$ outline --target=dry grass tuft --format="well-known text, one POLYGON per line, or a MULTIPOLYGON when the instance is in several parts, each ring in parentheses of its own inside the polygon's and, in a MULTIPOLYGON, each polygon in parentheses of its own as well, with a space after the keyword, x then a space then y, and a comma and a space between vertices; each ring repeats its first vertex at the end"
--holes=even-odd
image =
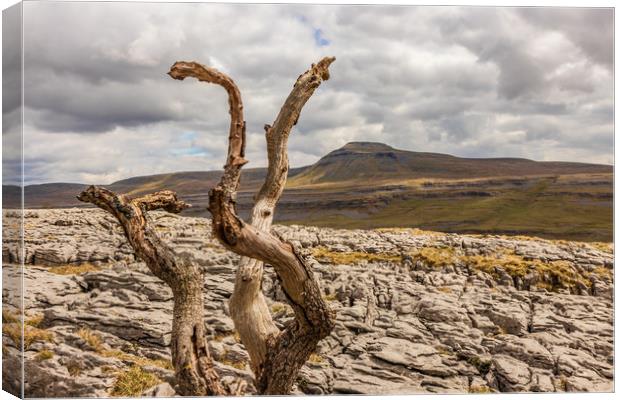
POLYGON ((144 371, 140 366, 134 366, 117 374, 116 380, 110 394, 115 397, 136 397, 142 394, 146 390, 160 383, 161 382, 159 378, 152 374, 144 371))
POLYGON ((247 362, 243 360, 239 360, 231 359, 227 350, 222 355, 220 359, 220 362, 224 364, 232 367, 236 369, 245 370, 247 365, 247 362))
POLYGON ((314 353, 312 353, 309 357, 308 361, 312 363, 315 363, 320 364, 324 362, 325 362, 325 360, 321 355, 314 353))
MULTIPOLYGON (((25 324, 23 334, 23 340, 24 350, 29 349, 32 344, 36 342, 51 342, 55 339, 53 333, 45 330, 33 327, 25 324)), ((21 348, 22 330, 22 325, 19 323, 5 323, 2 328, 3 334, 7 335, 10 338, 17 348, 21 348)))
POLYGON ((81 374, 82 370, 79 365, 75 364, 72 364, 66 367, 68 371, 70 376, 74 376, 72 377, 78 376, 81 374))
POLYGON ((40 351, 39 351, 35 357, 35 360, 40 361, 41 361, 47 360, 53 358, 54 354, 51 350, 44 349, 40 351))
POLYGON ((41 323, 42 323, 44 318, 43 314, 38 314, 26 319, 25 324, 34 327, 39 327, 41 323))
POLYGON ((590 242, 589 245, 597 250, 607 253, 612 254, 614 253, 614 247, 613 243, 605 242, 590 242))
POLYGON ((412 236, 423 235, 433 237, 445 236, 445 233, 434 231, 424 230, 417 228, 390 227, 385 227, 381 228, 374 229, 379 232, 390 233, 406 233, 412 236))
POLYGON ((476 393, 480 394, 489 393, 495 393, 495 391, 489 387, 487 386, 471 386, 469 389, 469 393, 476 393))
POLYGON ((234 361, 227 359, 222 359, 221 362, 226 365, 230 366, 233 368, 241 370, 245 370, 247 365, 248 364, 244 361, 234 361))
POLYGON ((324 300, 329 302, 336 301, 337 301, 337 295, 336 293, 332 293, 330 294, 329 294, 322 296, 324 300))
POLYGON ((435 345, 435 350, 437 350, 438 354, 446 356, 450 356, 454 355, 454 353, 451 349, 446 346, 440 345, 436 346, 435 345))
POLYGON ((431 267, 441 268, 449 265, 453 265, 457 259, 456 253, 454 249, 449 247, 422 247, 409 255, 414 259, 419 260, 431 267))
POLYGON ((102 268, 95 266, 90 263, 85 263, 77 265, 67 265, 55 267, 50 267, 48 270, 49 272, 60 275, 80 275, 85 273, 90 272, 100 271, 102 268))
POLYGON ((88 328, 85 327, 78 330, 77 334, 96 352, 104 357, 115 358, 122 361, 126 361, 131 363, 135 366, 153 366, 170 370, 175 370, 170 360, 166 359, 151 359, 134 355, 118 350, 109 349, 104 343, 102 337, 93 332, 88 328))
POLYGON ((322 246, 320 246, 313 249, 313 256, 318 259, 324 261, 334 264, 351 265, 358 264, 362 262, 387 262, 400 263, 401 259, 400 255, 385 253, 373 254, 375 253, 353 252, 338 252, 332 251, 322 246))
POLYGON ((102 373, 109 375, 115 374, 116 373, 120 371, 116 368, 108 365, 104 365, 100 367, 102 373))
POLYGON ((482 359, 476 356, 467 359, 467 362, 476 368, 482 376, 486 375, 489 371, 492 365, 492 363, 490 359, 482 359))
POLYGON ((20 321, 20 315, 17 313, 7 308, 3 308, 2 311, 2 322, 5 323, 19 323, 20 321))
POLYGON ((611 269, 604 267, 601 266, 594 269, 592 272, 595 275, 604 278, 612 279, 613 277, 613 272, 611 269))
POLYGON ((276 302, 277 303, 273 303, 270 308, 272 313, 275 314, 282 311, 287 311, 291 308, 287 304, 276 302))
POLYGON ((22 334, 23 332, 24 345, 24 349, 28 349, 34 342, 52 342, 54 338, 53 333, 46 330, 38 328, 43 320, 43 315, 35 315, 30 317, 25 320, 25 325, 22 333, 22 325, 20 316, 12 310, 6 309, 2 309, 2 319, 3 323, 2 330, 4 335, 8 336, 17 348, 21 348, 22 338, 22 334))
POLYGON ((83 327, 77 331, 77 335, 81 338, 92 348, 97 352, 100 353, 103 351, 103 343, 102 339, 98 334, 94 333, 87 327, 83 327))
POLYGON ((226 335, 218 334, 213 336, 212 336, 211 340, 215 342, 222 342, 225 338, 229 336, 230 335, 226 335))
POLYGON ((173 366, 171 361, 167 359, 151 359, 143 357, 136 356, 119 350, 103 350, 99 353, 104 357, 115 358, 124 361, 131 362, 134 366, 138 366, 142 367, 147 366, 152 366, 169 370, 174 370, 174 366, 173 366))
MULTIPOLYGON (((537 286, 552 291, 562 288, 575 289, 583 285, 587 288, 592 286, 589 274, 582 274, 577 271, 570 262, 561 260, 557 261, 545 262, 538 260, 528 260, 516 254, 511 250, 506 249, 491 255, 466 255, 453 248, 431 247, 425 247, 411 253, 412 258, 421 261, 431 268, 440 268, 450 265, 457 265, 466 266, 471 269, 488 273, 496 279, 500 278, 498 268, 504 271, 513 278, 523 278, 531 272, 537 273, 538 279, 537 286)), ((594 273, 600 276, 611 276, 611 271, 604 269, 597 269, 594 273)))

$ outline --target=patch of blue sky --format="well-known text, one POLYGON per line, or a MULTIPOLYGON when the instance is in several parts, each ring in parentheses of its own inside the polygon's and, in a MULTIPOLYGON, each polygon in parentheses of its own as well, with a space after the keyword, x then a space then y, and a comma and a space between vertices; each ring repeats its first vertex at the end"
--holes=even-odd
POLYGON ((314 36, 315 44, 319 47, 329 46, 330 42, 329 40, 323 36, 323 34, 322 30, 317 28, 313 28, 314 30, 314 36))
MULTIPOLYGON (((322 29, 312 27, 314 41, 316 46, 321 47, 330 45, 331 41, 324 36, 322 29)), ((307 26, 311 27, 311 24, 306 16, 302 15, 298 15, 294 17, 298 20, 298 21, 307 26)))
POLYGON ((197 146, 192 146, 194 147, 183 148, 171 149, 169 153, 175 156, 209 156, 209 153, 207 149, 203 147, 197 146))
POLYGON ((179 139, 183 141, 192 141, 196 139, 197 137, 197 133, 192 131, 185 131, 187 132, 183 132, 180 136, 179 139))

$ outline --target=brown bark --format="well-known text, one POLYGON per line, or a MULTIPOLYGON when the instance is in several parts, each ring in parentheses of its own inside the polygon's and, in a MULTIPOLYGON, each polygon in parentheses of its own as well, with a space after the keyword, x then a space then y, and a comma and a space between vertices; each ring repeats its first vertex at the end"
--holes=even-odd
POLYGON ((328 68, 335 58, 324 58, 299 77, 279 113, 273 125, 265 127, 266 131, 269 164, 267 177, 258 195, 252 213, 252 224, 245 224, 236 214, 235 199, 239 183, 241 167, 247 162, 244 158, 245 140, 245 127, 239 90, 231 79, 217 70, 192 62, 176 62, 169 73, 175 80, 190 77, 223 86, 228 91, 231 119, 228 155, 221 182, 209 192, 209 209, 213 217, 213 233, 230 250, 243 256, 236 278, 235 289, 230 303, 231 314, 242 341, 248 351, 256 378, 257 390, 262 394, 285 394, 289 393, 300 369, 315 349, 319 341, 330 333, 333 328, 333 313, 322 297, 316 280, 310 267, 292 246, 270 233, 274 210, 285 186, 288 169, 286 145, 291 128, 296 124, 303 106, 323 80, 329 79, 328 68), (263 268, 263 263, 273 266, 295 315, 295 320, 281 332, 275 326, 260 288, 263 268))
POLYGON ((146 213, 151 210, 162 209, 173 213, 177 213, 190 206, 178 199, 175 193, 170 191, 163 191, 130 200, 126 195, 118 195, 104 188, 92 186, 77 196, 80 201, 91 203, 113 215, 120 223, 128 240, 136 255, 144 261, 152 273, 169 285, 172 290, 174 299, 171 350, 178 393, 187 396, 222 395, 229 394, 224 388, 214 367, 208 348, 203 317, 203 274, 196 265, 178 258, 149 225, 146 213))

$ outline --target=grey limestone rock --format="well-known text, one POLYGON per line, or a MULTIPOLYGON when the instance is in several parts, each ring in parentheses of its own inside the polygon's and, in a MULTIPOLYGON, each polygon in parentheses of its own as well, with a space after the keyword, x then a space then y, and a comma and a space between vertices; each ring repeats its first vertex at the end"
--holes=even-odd
MULTIPOLYGON (((604 272, 613 268, 613 254, 586 244, 493 236, 481 237, 402 230, 360 231, 297 226, 275 226, 276 232, 311 254, 319 245, 324 251, 373 255, 342 265, 324 257, 312 262, 323 293, 336 312, 336 327, 330 336, 321 342, 314 357, 301 369, 295 394, 345 394, 463 393, 484 389, 502 392, 523 391, 608 391, 613 389, 613 275, 604 272), (482 257, 509 251, 532 262, 566 262, 576 273, 591 277, 591 285, 550 288, 544 276, 530 271, 514 279, 505 268, 480 270, 458 259, 439 268, 415 258, 416 250, 433 247, 446 250, 458 255, 482 257)), ((42 317, 37 328, 52 334, 53 340, 35 340, 26 352, 27 396, 108 396, 116 378, 115 373, 139 364, 163 382, 143 392, 149 396, 175 396, 171 372, 163 362, 169 358, 172 294, 133 254, 115 220, 96 209, 31 210, 25 220, 27 264, 24 270, 24 296, 27 318, 42 317), (58 274, 64 267, 88 265, 85 273, 58 274), (84 331, 95 335, 103 346, 85 339, 84 331), (39 356, 45 349, 54 354, 46 360, 39 356)), ((233 289, 238 256, 225 250, 211 237, 210 220, 154 212, 149 214, 155 228, 179 255, 201 266, 205 273, 205 317, 211 351, 223 380, 229 385, 241 379, 247 383, 247 393, 255 393, 247 353, 235 335, 227 304, 233 289)), ((263 287, 279 327, 293 317, 272 269, 266 266, 263 287)), ((20 278, 15 243, 7 243, 3 249, 5 281, 20 278)), ((18 366, 16 345, 4 334, 4 364, 18 366)), ((18 305, 20 295, 3 288, 4 308, 18 305)), ((3 223, 8 230, 18 215, 5 210, 3 223)), ((16 377, 5 376, 6 385, 16 384, 16 377)))

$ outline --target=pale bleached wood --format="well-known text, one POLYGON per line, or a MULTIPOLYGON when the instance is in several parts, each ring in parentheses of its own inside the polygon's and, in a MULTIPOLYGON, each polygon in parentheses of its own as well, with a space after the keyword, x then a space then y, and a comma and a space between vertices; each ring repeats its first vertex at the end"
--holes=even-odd
POLYGON ((291 128, 296 124, 303 106, 323 80, 329 79, 328 67, 335 60, 327 56, 299 77, 272 126, 265 126, 269 163, 267 177, 258 195, 252 214, 252 224, 246 224, 236 214, 235 199, 238 188, 241 168, 245 162, 245 124, 242 113, 243 109, 238 89, 231 79, 217 70, 192 62, 176 62, 169 73, 175 80, 191 77, 223 86, 228 91, 231 119, 228 154, 223 176, 219 184, 209 192, 209 210, 213 217, 213 232, 225 247, 243 256, 236 278, 235 290, 231 299, 231 313, 242 342, 248 351, 256 378, 256 386, 260 394, 288 394, 291 389, 299 370, 307 360, 321 339, 327 336, 333 328, 333 313, 322 297, 316 280, 310 267, 292 246, 269 232, 275 208, 285 186, 288 169, 288 162, 286 145, 291 128), (280 332, 275 326, 260 288, 263 267, 262 262, 273 266, 295 315, 295 321, 280 332))
MULTIPOLYGON (((259 230, 270 231, 276 206, 285 187, 289 168, 287 152, 288 138, 292 128, 298 121, 302 108, 323 80, 329 79, 328 68, 335 58, 325 58, 311 68, 299 77, 272 125, 265 125, 268 159, 268 169, 265 181, 256 197, 251 216, 251 224, 259 230)), ((279 332, 273 321, 261 288, 263 272, 263 262, 243 256, 236 274, 235 289, 230 300, 231 314, 243 343, 248 343, 248 352, 252 354, 252 367, 257 376, 262 375, 262 367, 265 362, 269 343, 279 332)))

